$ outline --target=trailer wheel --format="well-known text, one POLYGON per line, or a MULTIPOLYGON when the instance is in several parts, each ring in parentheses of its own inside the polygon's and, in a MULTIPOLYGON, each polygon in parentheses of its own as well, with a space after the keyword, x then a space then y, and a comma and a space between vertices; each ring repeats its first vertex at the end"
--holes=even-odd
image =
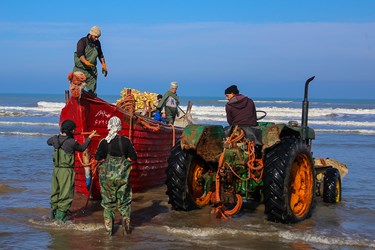
POLYGON ((327 203, 339 203, 341 200, 341 180, 339 171, 335 168, 328 168, 325 173, 324 177, 323 190, 323 201, 327 203))
POLYGON ((305 143, 300 139, 292 137, 281 138, 281 142, 266 153, 265 158, 265 171, 263 180, 264 184, 263 189, 265 208, 265 212, 268 220, 277 222, 288 223, 293 223, 301 221, 311 216, 312 211, 315 200, 315 176, 312 157, 305 143))
POLYGON ((182 150, 179 141, 175 144, 177 145, 172 148, 170 157, 168 159, 167 178, 166 182, 167 188, 166 194, 168 195, 170 204, 172 205, 172 209, 187 211, 200 208, 204 205, 196 200, 204 195, 204 183, 203 174, 207 172, 207 168, 205 167, 205 163, 200 157, 193 153, 185 150, 182 150))

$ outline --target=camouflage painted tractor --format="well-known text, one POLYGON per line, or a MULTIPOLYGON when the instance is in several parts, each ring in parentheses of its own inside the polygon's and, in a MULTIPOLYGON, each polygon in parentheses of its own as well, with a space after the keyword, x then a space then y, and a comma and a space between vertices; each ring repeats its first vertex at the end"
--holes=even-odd
POLYGON ((295 223, 310 217, 315 201, 315 195, 322 195, 325 202, 335 203, 341 201, 341 179, 338 169, 326 164, 314 165, 311 149, 311 144, 315 136, 315 131, 307 126, 308 108, 307 94, 309 82, 315 78, 311 77, 305 83, 305 97, 303 102, 301 127, 294 121, 287 124, 277 124, 270 122, 258 122, 258 126, 245 129, 235 127, 229 137, 225 137, 224 127, 216 125, 187 125, 178 143, 172 149, 168 160, 167 179, 167 194, 173 209, 187 211, 213 204, 213 211, 217 216, 226 218, 239 212, 244 201, 252 201, 263 202, 265 206, 265 213, 268 220, 285 223, 295 223))

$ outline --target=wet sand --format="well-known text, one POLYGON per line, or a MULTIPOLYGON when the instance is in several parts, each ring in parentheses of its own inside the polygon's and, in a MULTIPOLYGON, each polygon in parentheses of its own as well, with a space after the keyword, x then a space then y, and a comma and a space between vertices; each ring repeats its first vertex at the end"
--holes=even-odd
MULTIPOLYGON (((171 207, 168 203, 168 198, 165 193, 166 189, 165 185, 153 188, 141 193, 133 193, 133 200, 131 206, 132 211, 131 216, 131 230, 148 223, 157 215, 171 212, 171 207)), ((101 206, 101 200, 96 200, 90 199, 87 204, 87 197, 80 194, 76 194, 71 208, 70 209, 69 220, 75 224, 93 224, 91 223, 103 224, 103 209, 101 206)), ((114 235, 121 234, 122 236, 121 221, 121 217, 117 210, 116 215, 114 229, 114 235)), ((104 231, 104 224, 103 226, 103 233, 104 231)))

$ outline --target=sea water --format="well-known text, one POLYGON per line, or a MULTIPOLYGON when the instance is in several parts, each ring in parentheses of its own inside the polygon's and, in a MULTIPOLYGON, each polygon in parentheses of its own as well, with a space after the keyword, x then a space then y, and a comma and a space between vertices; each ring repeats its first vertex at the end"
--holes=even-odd
MULTIPOLYGON (((270 222, 265 219, 263 205, 247 206, 239 214, 228 220, 218 219, 210 214, 211 208, 207 207, 189 212, 184 212, 171 210, 164 185, 141 193, 134 194, 132 218, 133 234, 123 237, 119 230, 110 238, 104 232, 100 201, 90 201, 87 209, 83 209, 86 199, 77 194, 77 202, 72 209, 71 222, 65 225, 59 225, 49 220, 49 202, 52 168, 52 148, 46 144, 46 139, 60 131, 58 126, 60 110, 64 105, 64 95, 44 95, 0 94, 0 249, 101 249, 105 248, 150 249, 271 249, 375 249, 375 100, 321 100, 313 99, 309 101, 308 125, 315 129, 317 138, 313 142, 313 157, 330 157, 347 165, 349 171, 342 181, 342 202, 338 204, 325 204, 318 198, 312 217, 300 223, 289 225, 270 222)), ((221 97, 181 97, 181 107, 185 110, 188 99, 193 102, 192 116, 195 123, 208 124, 227 125, 225 113, 225 99, 221 97)), ((298 99, 262 98, 253 98, 258 110, 266 111, 267 116, 262 120, 283 123, 293 120, 301 123, 302 101, 298 99)), ((118 96, 102 96, 104 100, 114 104, 118 96)), ((114 226, 119 229, 119 218, 114 226)))

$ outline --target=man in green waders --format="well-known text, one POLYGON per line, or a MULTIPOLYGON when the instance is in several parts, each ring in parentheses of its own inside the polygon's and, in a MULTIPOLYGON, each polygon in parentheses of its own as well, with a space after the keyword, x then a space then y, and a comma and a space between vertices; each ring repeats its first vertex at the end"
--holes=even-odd
POLYGON ((76 126, 74 122, 70 120, 65 120, 61 126, 61 133, 52 137, 47 140, 47 144, 54 147, 53 163, 54 167, 52 176, 51 193, 50 201, 51 207, 51 221, 56 219, 60 223, 65 223, 67 218, 66 219, 67 212, 72 203, 74 194, 74 180, 75 176, 74 167, 75 156, 74 158, 75 151, 83 152, 88 146, 91 141, 91 138, 96 135, 96 131, 94 129, 83 144, 79 144, 73 137, 76 126))
POLYGON ((96 68, 97 62, 98 57, 102 65, 102 72, 106 78, 108 71, 106 65, 99 38, 101 35, 101 29, 97 26, 93 26, 90 30, 88 35, 83 37, 78 41, 77 46, 77 50, 74 54, 74 61, 75 65, 72 72, 78 71, 83 72, 86 77, 86 88, 89 93, 96 96, 97 80, 98 73, 96 68))
POLYGON ((109 131, 108 135, 100 141, 95 157, 96 160, 106 159, 99 167, 99 174, 100 190, 102 198, 101 204, 104 209, 104 223, 107 234, 112 235, 116 208, 117 208, 122 217, 122 226, 124 235, 130 233, 130 220, 132 196, 132 190, 129 182, 130 172, 132 168, 132 161, 136 160, 137 156, 136 152, 129 138, 117 134, 122 129, 121 120, 115 116, 108 121, 108 125, 107 127, 109 131))

